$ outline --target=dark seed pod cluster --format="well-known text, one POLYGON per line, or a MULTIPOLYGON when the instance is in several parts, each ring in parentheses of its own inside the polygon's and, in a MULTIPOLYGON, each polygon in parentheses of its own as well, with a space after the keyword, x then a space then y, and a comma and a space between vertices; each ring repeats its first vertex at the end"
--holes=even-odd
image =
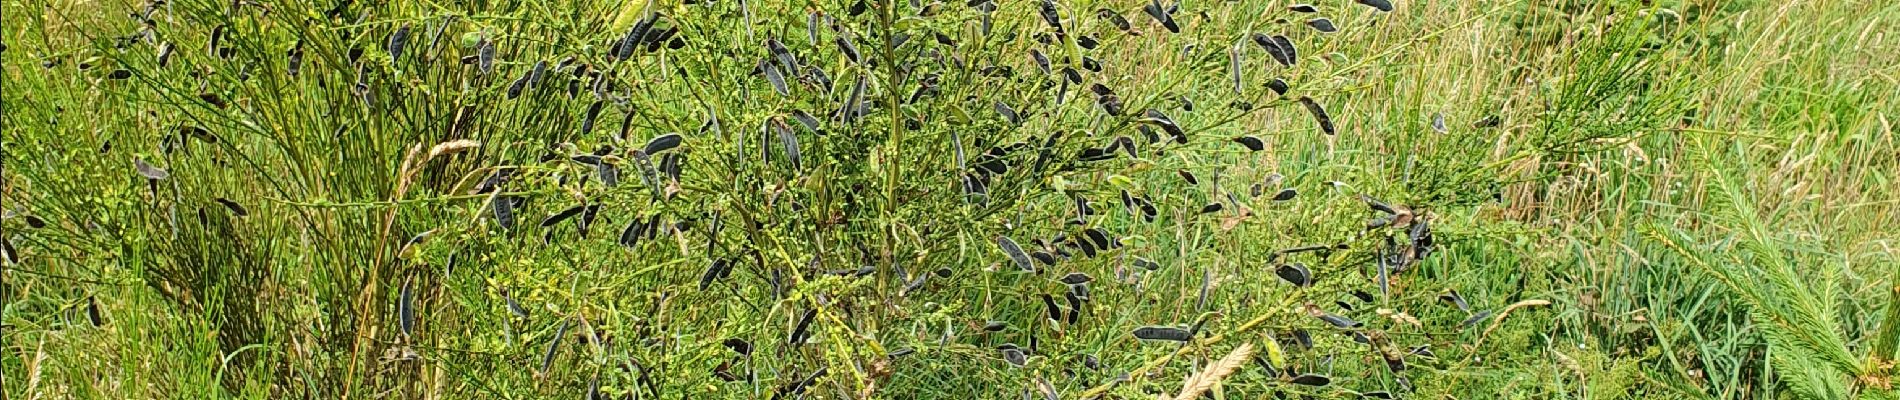
MULTIPOLYGON (((1325 161, 1295 152, 1306 131, 1278 119, 1310 116, 1327 136, 1338 134, 1329 104, 1348 127, 1361 127, 1331 55, 1376 12, 1333 4, 1267 8, 1259 23, 1238 24, 1209 2, 929 1, 776 2, 690 0, 610 5, 608 18, 551 7, 447 3, 411 8, 347 1, 307 4, 234 2, 203 28, 158 25, 176 4, 149 0, 137 34, 98 41, 119 53, 94 56, 85 49, 42 52, 48 69, 71 57, 84 84, 133 100, 154 128, 102 136, 147 142, 99 149, 119 184, 137 184, 136 211, 84 217, 15 206, 12 182, 4 182, 7 216, 0 246, 9 267, 90 231, 123 233, 142 249, 190 256, 158 259, 146 280, 187 309, 214 309, 228 365, 268 364, 310 380, 369 377, 344 396, 415 395, 415 388, 448 387, 447 394, 532 387, 538 396, 598 398, 759 397, 903 397, 876 391, 947 360, 970 360, 1009 374, 976 374, 968 379, 1016 379, 1050 399, 1153 377, 1129 369, 1164 351, 1286 339, 1265 380, 1235 374, 1235 388, 1303 386, 1334 396, 1376 378, 1342 371, 1331 389, 1333 368, 1377 354, 1395 378, 1418 377, 1431 348, 1407 351, 1404 318, 1375 313, 1416 290, 1413 270, 1447 248, 1432 213, 1365 197, 1362 210, 1342 185, 1313 186, 1341 168, 1294 169, 1325 161), (256 267, 282 259, 316 263, 341 284, 308 289, 256 267), (1281 300, 1309 302, 1299 318, 1270 318, 1272 329, 1241 325, 1281 300), (299 321, 310 329, 244 331, 256 321, 299 321), (249 302, 303 297, 284 313, 249 302), (336 365, 305 372, 309 360, 336 365)), ((1433 324, 1473 326, 1495 314, 1448 290, 1433 324)), ((95 327, 104 325, 103 305, 87 294, 85 306, 95 327)), ((34 152, 22 164, 76 158, 34 152)), ((1356 0, 1381 12, 1394 10, 1387 0, 1356 0)), ((1443 115, 1433 114, 1430 129, 1447 134, 1443 115)))

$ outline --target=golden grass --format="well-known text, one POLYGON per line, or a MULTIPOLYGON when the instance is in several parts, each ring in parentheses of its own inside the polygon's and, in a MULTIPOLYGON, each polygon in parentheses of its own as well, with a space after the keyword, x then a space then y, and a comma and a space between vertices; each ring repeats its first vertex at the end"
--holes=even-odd
POLYGON ((1252 343, 1243 343, 1224 357, 1210 365, 1201 372, 1186 380, 1181 391, 1173 398, 1177 400, 1191 400, 1197 398, 1212 388, 1241 367, 1252 357, 1254 349, 1252 343))

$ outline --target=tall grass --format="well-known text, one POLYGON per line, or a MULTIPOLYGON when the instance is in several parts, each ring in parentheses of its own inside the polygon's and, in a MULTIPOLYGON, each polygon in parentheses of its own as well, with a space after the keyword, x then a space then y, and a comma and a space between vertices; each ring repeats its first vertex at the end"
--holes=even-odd
POLYGON ((1890 397, 1896 342, 1894 139, 1897 7, 1877 2, 1546 1, 1401 2, 1392 14, 1349 2, 1321 2, 1322 14, 1293 14, 1286 1, 1180 2, 1181 34, 1169 34, 1133 1, 1057 1, 1065 29, 1101 40, 1087 51, 1071 35, 1048 43, 1036 1, 1005 1, 989 14, 960 2, 871 2, 855 17, 850 2, 507 2, 264 5, 188 0, 157 6, 152 39, 125 41, 145 3, 26 0, 1 4, 0 231, 20 259, 0 269, 0 395, 9 398, 470 398, 613 396, 766 398, 814 376, 804 394, 824 398, 1013 398, 1036 392, 1126 398, 1200 392, 1219 399, 1391 392, 1408 398, 1890 397), (1368 230, 1363 193, 1428 215, 1440 249, 1378 290, 1376 262, 1387 238, 1408 240, 1401 230, 1368 230), (994 238, 1080 237, 1085 226, 1115 232, 1125 247, 1020 274, 994 238), (783 96, 758 72, 770 37, 830 76, 830 89, 791 73, 783 96), (672 131, 685 135, 679 178, 645 174, 633 149, 672 131), (980 197, 960 194, 964 175, 987 149, 1026 142, 980 197), (649 15, 683 40, 610 58, 611 43, 649 15), (592 77, 558 68, 513 100, 507 88, 536 64, 573 56, 613 83, 595 96, 592 77), (1047 319, 1042 294, 1069 311, 1058 276, 1085 271, 1095 279, 1074 323, 1047 319), (1187 145, 1148 145, 1136 128, 1146 108, 1162 109, 1193 136, 1187 145), (1142 143, 1143 158, 1067 164, 1072 155, 1124 134, 1142 143), (1027 57, 1031 47, 1078 71, 1084 54, 1105 67, 1065 89, 1027 57), (1285 34, 1301 46, 1300 65, 1279 67, 1248 38, 1253 33, 1285 34), (605 186, 593 168, 566 160, 608 145, 622 184, 605 186), (1153 325, 1202 327, 1186 344, 1143 342, 1129 331, 1153 325), (557 210, 601 204, 592 227, 536 224, 557 210), (1152 198, 1162 214, 1149 224, 1121 209, 1121 191, 1152 198), (1273 274, 1282 262, 1309 264, 1320 283, 1296 289, 1273 274), (655 218, 665 230, 629 248, 616 242, 624 226, 655 218), (1104 116, 1087 85, 1112 87, 1133 116, 1104 116), (832 117, 862 80, 869 113, 849 122, 832 117), (1341 129, 1325 136, 1295 98, 1323 103, 1341 129), (461 154, 423 158, 416 149, 463 138, 482 144, 461 154), (470 194, 474 184, 507 167, 515 176, 495 193, 470 194), (484 43, 497 49, 493 71, 460 62, 484 43), (152 183, 131 172, 134 158, 168 169, 170 178, 152 183), (1366 323, 1343 331, 1307 314, 1313 307, 1366 323), (1238 94, 1228 76, 1228 49, 1241 49, 1245 68, 1238 94), (1404 355, 1408 370, 1388 370, 1383 358, 1420 344, 1435 355, 1404 355), (516 228, 499 227, 492 208, 518 198, 516 228), (385 50, 389 35, 407 25, 412 35, 400 59, 385 50), (1277 249, 1343 243, 1351 249, 1277 257, 1277 249), (735 271, 701 289, 704 269, 723 258, 735 271), (412 333, 397 320, 405 291, 419 314, 412 333), (833 16, 846 35, 822 23, 809 41, 807 11, 833 16), (1095 10, 1118 10, 1141 35, 1124 34, 1095 10), (1553 304, 1463 323, 1527 299, 1553 304), (863 61, 845 61, 833 39, 853 36, 863 61), (1298 372, 1330 375, 1326 388, 1289 384, 1298 372), (784 125, 801 144, 794 163, 773 128, 784 125), (1032 350, 1021 368, 996 349, 1006 343, 1032 350), (1074 227, 1076 195, 1102 213, 1074 227), (1328 16, 1342 31, 1323 35, 1302 22, 1328 16), (1272 370, 1223 358, 1252 349, 1272 370), (1267 150, 1249 153, 1228 138, 1261 137, 1267 150), (220 25, 229 60, 206 47, 220 25), (810 314, 810 342, 786 338, 810 314), (1470 312, 1438 300, 1451 289, 1463 295, 1470 312), (804 129, 793 110, 824 119, 819 130, 804 129), (992 110, 1001 101, 1023 117, 1019 126, 992 110), (1266 199, 1283 186, 1300 190, 1294 202, 1266 199), (300 75, 287 75, 291 49, 302 49, 300 75), (1263 87, 1273 77, 1293 85, 1284 97, 1263 87), (749 357, 721 345, 735 337, 752 345, 749 357), (1312 333, 1313 349, 1291 343, 1296 329, 1312 333), (911 101, 929 76, 940 89, 911 101), (988 66, 1009 67, 1010 78, 984 76, 988 66), (157 43, 177 49, 161 68, 157 43), (1163 266, 1142 274, 1136 256, 1163 266), (1044 147, 1057 161, 1034 168, 1044 147))

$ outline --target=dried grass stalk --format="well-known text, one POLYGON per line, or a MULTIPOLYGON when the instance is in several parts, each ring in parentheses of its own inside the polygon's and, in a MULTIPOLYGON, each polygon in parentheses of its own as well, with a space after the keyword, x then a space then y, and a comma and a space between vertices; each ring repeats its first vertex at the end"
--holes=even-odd
POLYGON ((1249 343, 1244 343, 1226 356, 1209 366, 1199 374, 1190 378, 1185 382, 1182 391, 1174 398, 1178 400, 1195 399, 1210 389, 1247 362, 1253 354, 1253 345, 1249 343))

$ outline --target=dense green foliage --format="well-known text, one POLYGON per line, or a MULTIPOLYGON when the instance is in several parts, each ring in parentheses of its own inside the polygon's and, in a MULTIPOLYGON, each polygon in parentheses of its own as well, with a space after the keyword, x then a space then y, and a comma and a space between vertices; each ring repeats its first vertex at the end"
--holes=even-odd
POLYGON ((8 0, 0 3, 0 251, 0 398, 701 398, 1203 397, 1604 398, 1891 398, 1900 340, 1900 253, 1900 183, 1894 122, 1900 6, 1877 2, 1671 1, 1399 2, 1388 12, 1376 0, 1315 2, 1313 13, 1285 1, 627 1, 421 3, 8 0))

